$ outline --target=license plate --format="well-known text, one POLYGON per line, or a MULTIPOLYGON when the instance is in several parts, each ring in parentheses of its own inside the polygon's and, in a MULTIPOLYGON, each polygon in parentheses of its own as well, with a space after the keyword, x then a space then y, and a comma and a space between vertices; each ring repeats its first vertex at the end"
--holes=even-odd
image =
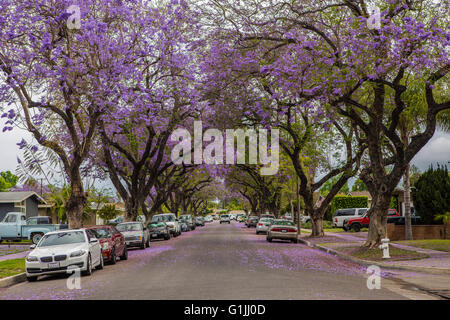
POLYGON ((280 230, 284 233, 286 233, 288 231, 286 230, 280 230))
POLYGON ((152 237, 157 237, 157 234, 152 234, 152 237))
POLYGON ((54 262, 56 263, 49 263, 48 266, 49 269, 54 268, 59 268, 60 265, 59 262, 54 262))

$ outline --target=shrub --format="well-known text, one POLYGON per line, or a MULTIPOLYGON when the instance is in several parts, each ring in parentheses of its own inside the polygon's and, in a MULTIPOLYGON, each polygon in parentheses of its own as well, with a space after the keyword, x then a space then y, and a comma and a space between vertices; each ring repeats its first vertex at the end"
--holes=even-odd
POLYGON ((340 209, 351 208, 364 208, 368 207, 368 197, 366 196, 335 196, 330 205, 330 212, 329 210, 330 217, 334 214, 336 210, 340 209))

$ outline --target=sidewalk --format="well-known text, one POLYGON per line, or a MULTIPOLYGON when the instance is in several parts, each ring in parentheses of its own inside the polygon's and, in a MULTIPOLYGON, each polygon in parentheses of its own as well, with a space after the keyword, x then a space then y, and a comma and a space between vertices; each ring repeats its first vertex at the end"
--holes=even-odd
POLYGON ((393 247, 418 253, 427 255, 429 257, 420 259, 397 261, 393 261, 388 259, 377 261, 361 259, 335 249, 345 247, 363 246, 368 233, 334 233, 328 232, 324 237, 318 238, 311 238, 306 235, 299 237, 299 242, 342 258, 359 264, 364 266, 377 265, 383 270, 382 274, 403 284, 403 286, 426 292, 441 299, 450 299, 450 253, 446 252, 419 248, 401 244, 390 244, 391 248, 393 247))
POLYGON ((345 247, 358 246, 362 246, 365 241, 366 235, 361 234, 339 233, 333 233, 329 232, 324 237, 318 238, 301 237, 300 240, 309 245, 320 249, 320 247, 324 249, 324 251, 348 258, 356 262, 360 262, 366 264, 376 264, 382 267, 407 270, 419 272, 429 272, 437 274, 450 274, 450 253, 448 252, 425 249, 415 247, 396 243, 390 243, 391 247, 402 249, 427 255, 429 257, 425 258, 407 260, 395 261, 387 259, 381 261, 365 260, 355 257, 354 257, 339 250, 345 247))
POLYGON ((29 253, 30 249, 29 250, 29 245, 0 245, 0 261, 2 261, 14 259, 23 258, 29 253))

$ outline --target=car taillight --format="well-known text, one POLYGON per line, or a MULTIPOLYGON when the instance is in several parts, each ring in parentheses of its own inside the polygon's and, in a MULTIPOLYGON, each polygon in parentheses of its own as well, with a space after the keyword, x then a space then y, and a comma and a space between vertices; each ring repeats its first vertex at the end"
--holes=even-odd
POLYGON ((262 226, 263 224, 262 223, 258 223, 258 226, 262 226))
POLYGON ((293 228, 274 228, 272 229, 271 230, 271 231, 276 232, 283 232, 281 231, 286 230, 286 232, 297 232, 297 230, 293 228))
POLYGON ((335 218, 335 222, 338 222, 338 220, 339 219, 335 218))

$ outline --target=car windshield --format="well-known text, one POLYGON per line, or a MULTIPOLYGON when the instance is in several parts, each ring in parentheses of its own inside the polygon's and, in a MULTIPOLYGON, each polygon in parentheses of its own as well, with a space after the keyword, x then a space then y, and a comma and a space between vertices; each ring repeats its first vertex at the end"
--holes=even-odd
POLYGON ((189 220, 190 218, 190 216, 183 215, 178 218, 181 220, 189 220))
POLYGON ((155 223, 151 223, 147 226, 149 226, 149 228, 158 228, 165 227, 165 224, 162 222, 153 222, 155 223))
POLYGON ((170 222, 175 221, 175 217, 172 215, 157 215, 152 217, 152 222, 170 222))
POLYGON ((109 228, 97 228, 93 229, 89 229, 96 235, 96 238, 110 238, 111 236, 111 234, 109 228))
POLYGON ((269 223, 273 222, 273 219, 267 218, 264 218, 260 219, 260 222, 264 222, 269 223))
POLYGON ((62 232, 54 234, 46 234, 39 243, 38 247, 46 247, 51 246, 71 244, 78 243, 84 243, 86 240, 86 238, 83 231, 75 231, 71 232, 62 232))
POLYGON ((120 224, 116 227, 120 232, 135 231, 141 231, 142 229, 142 225, 139 223, 123 223, 125 224, 120 224))
POLYGON ((273 225, 283 225, 294 226, 294 223, 292 221, 286 220, 274 220, 273 223, 273 225))
POLYGON ((227 215, 221 215, 221 218, 229 218, 229 216, 227 215))

